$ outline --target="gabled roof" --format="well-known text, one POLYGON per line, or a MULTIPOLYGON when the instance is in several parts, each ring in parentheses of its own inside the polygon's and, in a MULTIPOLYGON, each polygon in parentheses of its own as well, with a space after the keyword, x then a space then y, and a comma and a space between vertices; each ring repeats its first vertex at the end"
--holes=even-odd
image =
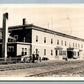
POLYGON ((41 27, 33 25, 34 24, 30 24, 26 25, 22 25, 14 26, 9 27, 9 31, 18 30, 22 30, 23 28, 28 29, 32 29, 44 32, 53 34, 64 37, 77 40, 84 41, 84 39, 73 36, 66 34, 55 31, 41 27))

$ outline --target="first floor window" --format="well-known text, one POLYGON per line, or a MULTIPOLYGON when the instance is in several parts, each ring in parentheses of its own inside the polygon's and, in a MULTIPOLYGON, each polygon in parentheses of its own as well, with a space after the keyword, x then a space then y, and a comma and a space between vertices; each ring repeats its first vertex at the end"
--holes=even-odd
POLYGON ((59 40, 57 40, 57 45, 59 45, 59 40))
POLYGON ((27 48, 25 48, 25 55, 27 55, 27 48))
POLYGON ((44 49, 44 55, 46 55, 46 49, 44 49))
POLYGON ((66 51, 63 51, 63 55, 66 55, 66 51))
POLYGON ((71 47, 71 43, 69 43, 69 47, 71 47))
POLYGON ((56 49, 56 57, 58 55, 58 51, 56 49))
POLYGON ((62 50, 60 50, 59 53, 59 55, 62 55, 62 50))
POLYGON ((27 48, 22 48, 22 56, 27 55, 27 48))
POLYGON ((22 48, 22 56, 26 55, 24 53, 24 48, 22 48))
POLYGON ((51 57, 53 54, 53 50, 51 50, 51 57))
POLYGON ((36 54, 38 54, 38 49, 36 49, 36 54))

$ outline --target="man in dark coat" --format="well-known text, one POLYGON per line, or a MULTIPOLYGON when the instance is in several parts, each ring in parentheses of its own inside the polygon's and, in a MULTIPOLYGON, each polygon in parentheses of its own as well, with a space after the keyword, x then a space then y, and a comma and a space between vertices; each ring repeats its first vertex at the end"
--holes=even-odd
POLYGON ((34 64, 35 60, 35 54, 33 54, 33 59, 32 61, 34 64))

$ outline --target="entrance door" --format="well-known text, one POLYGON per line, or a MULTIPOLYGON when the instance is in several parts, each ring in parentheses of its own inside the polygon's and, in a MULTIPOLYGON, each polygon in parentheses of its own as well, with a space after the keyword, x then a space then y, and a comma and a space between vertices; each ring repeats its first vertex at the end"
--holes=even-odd
POLYGON ((56 49, 56 57, 58 55, 58 51, 56 49))
POLYGON ((67 51, 67 57, 69 58, 73 58, 73 51, 67 51))

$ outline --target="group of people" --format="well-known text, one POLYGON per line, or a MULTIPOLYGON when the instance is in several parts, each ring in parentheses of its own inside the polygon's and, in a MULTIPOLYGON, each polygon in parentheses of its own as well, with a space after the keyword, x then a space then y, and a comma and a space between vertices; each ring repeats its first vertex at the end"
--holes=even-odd
POLYGON ((41 57, 39 57, 39 54, 32 54, 32 62, 35 63, 35 59, 36 60, 41 62, 41 57))

